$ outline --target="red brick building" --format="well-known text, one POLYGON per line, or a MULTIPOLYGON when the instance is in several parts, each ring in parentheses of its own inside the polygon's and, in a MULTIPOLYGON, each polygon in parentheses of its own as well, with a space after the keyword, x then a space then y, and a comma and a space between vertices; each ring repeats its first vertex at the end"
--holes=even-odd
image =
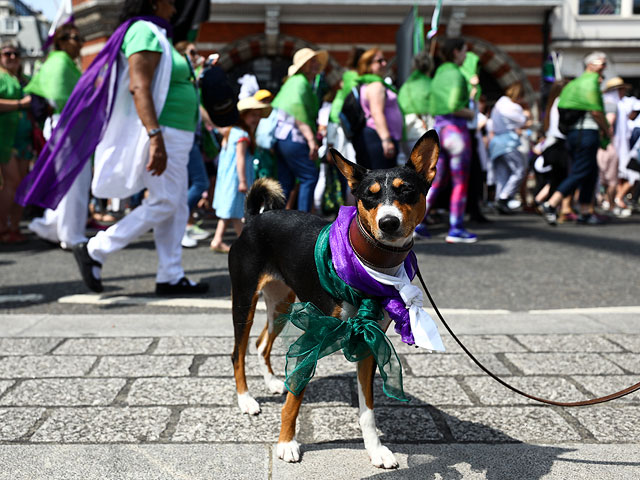
MULTIPOLYGON (((370 47, 379 45, 390 59, 396 55, 396 32, 413 5, 417 5, 419 14, 427 19, 426 32, 436 0, 284 0, 272 3, 254 0, 211 0, 210 20, 202 25, 196 43, 202 54, 220 52, 220 64, 233 78, 250 71, 255 73, 262 87, 273 88, 284 75, 294 52, 304 46, 327 49, 331 55, 327 78, 335 82, 353 46, 370 47)), ((486 92, 495 95, 503 88, 517 80, 523 81, 529 98, 533 100, 540 89, 542 67, 549 43, 549 19, 555 7, 562 4, 563 0, 444 0, 438 37, 447 34, 464 37, 470 46, 481 58, 481 81, 486 92)), ((116 26, 122 0, 74 0, 74 11, 79 28, 89 40, 83 50, 83 58, 86 66, 116 26)))

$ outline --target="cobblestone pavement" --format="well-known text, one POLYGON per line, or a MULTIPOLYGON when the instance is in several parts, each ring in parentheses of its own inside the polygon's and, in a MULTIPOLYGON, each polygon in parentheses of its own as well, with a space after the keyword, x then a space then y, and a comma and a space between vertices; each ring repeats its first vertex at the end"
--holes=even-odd
MULTIPOLYGON (((240 470, 237 477, 226 469, 211 477, 174 477, 179 478, 286 478, 298 468, 273 459, 262 465, 257 459, 272 456, 279 429, 279 413, 285 395, 269 395, 259 374, 256 354, 248 359, 249 388, 261 404, 263 413, 255 417, 239 414, 229 356, 234 342, 228 331, 216 331, 217 336, 125 336, 117 329, 114 337, 102 331, 90 335, 30 336, 28 328, 22 336, 0 337, 0 460, 8 447, 121 444, 139 446, 215 445, 218 450, 234 446, 260 464, 255 477, 240 470)), ((640 395, 635 394, 602 406, 578 409, 549 408, 512 394, 482 373, 449 338, 445 336, 446 354, 431 354, 399 343, 397 335, 393 340, 403 366, 405 392, 412 401, 406 404, 385 397, 376 378, 376 419, 384 442, 400 453, 419 448, 468 447, 486 448, 519 445, 543 445, 551 451, 565 445, 624 445, 639 454, 637 428, 640 423, 640 395)), ((519 388, 553 400, 579 400, 608 393, 638 382, 640 375, 640 329, 606 333, 606 328, 585 329, 577 334, 558 333, 544 334, 521 319, 515 334, 464 333, 461 340, 493 371, 519 388)), ((357 390, 354 367, 338 353, 320 360, 316 376, 308 388, 299 418, 298 440, 303 444, 303 468, 310 468, 316 456, 334 452, 338 459, 345 448, 366 475, 385 475, 368 464, 357 420, 357 390)), ((284 372, 284 342, 277 342, 272 361, 276 372, 284 372)), ((409 461, 394 474, 411 473, 409 461)), ((640 474, 640 463, 631 463, 628 467, 640 474)), ((136 323, 136 316, 129 316, 127 322, 136 323)), ((84 332, 79 318, 77 332, 84 332)))

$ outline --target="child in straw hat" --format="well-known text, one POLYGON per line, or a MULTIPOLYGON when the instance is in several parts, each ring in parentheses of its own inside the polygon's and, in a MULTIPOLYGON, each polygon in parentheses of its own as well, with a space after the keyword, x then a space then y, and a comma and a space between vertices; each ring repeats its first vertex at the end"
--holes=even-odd
POLYGON ((261 118, 267 117, 271 110, 270 105, 260 101, 252 96, 240 100, 237 105, 239 116, 237 124, 231 127, 223 138, 222 147, 219 158, 213 206, 219 219, 215 233, 210 245, 211 250, 220 253, 228 253, 230 248, 223 240, 223 236, 228 224, 232 223, 237 235, 241 234, 245 196, 254 179, 253 166, 253 154, 255 150, 255 131, 261 118))

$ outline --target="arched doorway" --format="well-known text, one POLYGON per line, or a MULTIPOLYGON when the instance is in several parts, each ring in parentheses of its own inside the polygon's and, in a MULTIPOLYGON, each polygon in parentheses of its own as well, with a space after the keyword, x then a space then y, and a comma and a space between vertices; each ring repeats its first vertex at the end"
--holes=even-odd
MULTIPOLYGON (((227 73, 233 87, 240 90, 236 80, 246 73, 252 73, 257 77, 260 88, 265 88, 273 92, 278 92, 283 79, 287 74, 287 70, 292 61, 292 57, 297 50, 306 47, 316 50, 321 49, 316 45, 298 38, 285 35, 279 35, 273 49, 268 47, 266 34, 245 37, 230 44, 220 51, 220 59, 218 63, 227 73)), ((330 56, 326 71, 326 79, 330 86, 340 81, 343 68, 330 56)))

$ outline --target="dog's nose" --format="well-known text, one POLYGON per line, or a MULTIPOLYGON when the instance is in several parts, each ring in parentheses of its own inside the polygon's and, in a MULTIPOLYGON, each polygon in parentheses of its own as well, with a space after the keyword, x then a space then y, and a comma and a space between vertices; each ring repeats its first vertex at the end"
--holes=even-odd
POLYGON ((400 221, 397 217, 393 216, 386 216, 381 218, 378 223, 379 227, 383 232, 388 233, 395 233, 400 226, 400 221))

